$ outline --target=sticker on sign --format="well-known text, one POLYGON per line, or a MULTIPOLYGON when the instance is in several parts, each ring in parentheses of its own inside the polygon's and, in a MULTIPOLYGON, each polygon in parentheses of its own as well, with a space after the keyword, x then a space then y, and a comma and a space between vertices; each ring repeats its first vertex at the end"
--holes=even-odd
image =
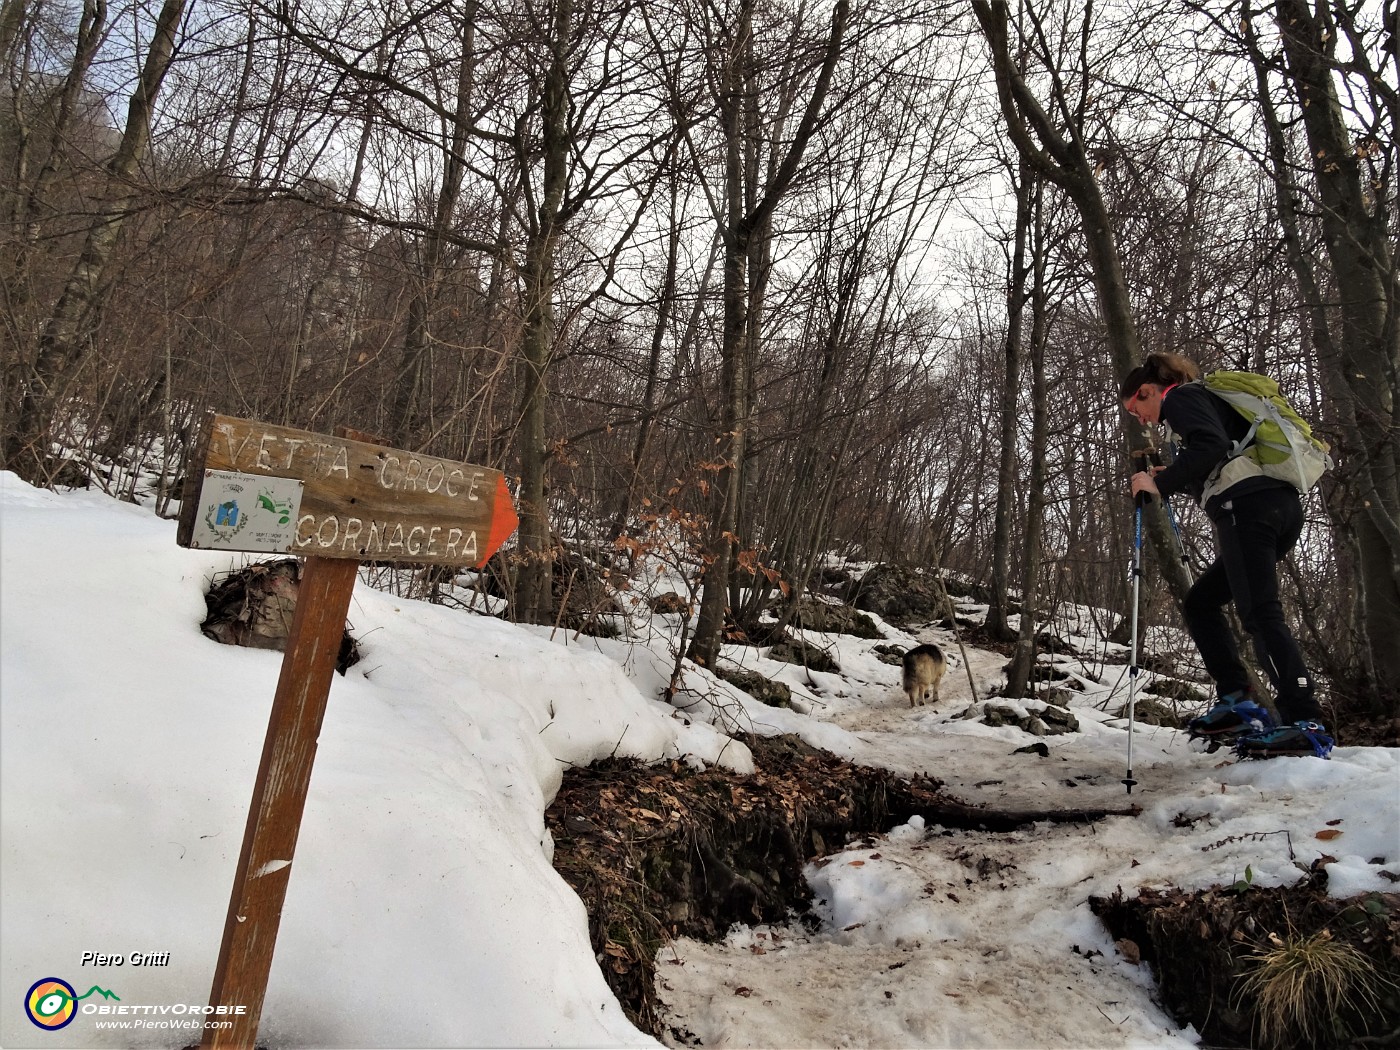
POLYGON ((256 552, 292 552, 305 482, 298 479, 263 476, 211 469, 205 471, 198 506, 193 517, 193 532, 189 545, 194 548, 256 552))

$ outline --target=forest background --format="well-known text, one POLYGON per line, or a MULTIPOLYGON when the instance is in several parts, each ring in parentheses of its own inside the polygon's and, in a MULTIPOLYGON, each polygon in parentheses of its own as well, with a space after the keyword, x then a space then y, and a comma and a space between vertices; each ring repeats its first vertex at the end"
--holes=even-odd
MULTIPOLYGON (((1008 694, 1023 692, 1035 642, 1033 617, 1007 628, 1019 601, 1129 610, 1133 526, 1128 457, 1152 439, 1118 409, 1116 381, 1152 349, 1182 351, 1205 365, 1269 372, 1332 447, 1337 465, 1310 500, 1308 529, 1284 572, 1289 608, 1338 724, 1400 725, 1400 446, 1396 180, 1400 77, 1394 0, 945 3, 938 0, 414 0, 4 0, 0 12, 0 330, 3 466, 40 485, 92 484, 131 497, 145 459, 162 466, 161 511, 179 499, 180 465, 206 410, 323 432, 350 425, 398 446, 501 468, 514 479, 522 529, 491 575, 517 620, 554 624, 606 599, 576 581, 584 553, 622 586, 630 558, 643 551, 682 569, 697 616, 685 648, 710 665, 725 634, 782 631, 830 555, 958 571, 988 583, 989 632, 1016 642, 1008 694)), ((1151 505, 1143 622, 1171 623, 1187 576, 1165 508, 1151 505)), ((1189 562, 1210 558, 1208 522, 1177 506, 1189 562)), ((425 570, 410 584, 421 597, 438 596, 441 577, 425 570)))

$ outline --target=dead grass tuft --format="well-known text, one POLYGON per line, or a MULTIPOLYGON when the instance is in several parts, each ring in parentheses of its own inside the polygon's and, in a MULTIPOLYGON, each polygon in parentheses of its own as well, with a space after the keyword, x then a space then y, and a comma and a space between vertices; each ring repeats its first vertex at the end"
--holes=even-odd
POLYGON ((1246 960, 1247 971, 1240 984, 1238 995, 1242 1003, 1251 1004, 1261 1046, 1322 1045, 1336 1020, 1347 1013, 1357 1016, 1379 1016, 1382 997, 1395 984, 1377 971, 1374 961, 1348 943, 1334 939, 1326 928, 1309 935, 1269 933, 1266 944, 1252 951, 1246 960))

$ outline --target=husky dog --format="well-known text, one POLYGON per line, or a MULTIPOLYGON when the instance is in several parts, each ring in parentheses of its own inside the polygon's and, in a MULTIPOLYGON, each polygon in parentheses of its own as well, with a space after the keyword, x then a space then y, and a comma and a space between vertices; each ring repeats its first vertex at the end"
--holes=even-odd
POLYGON ((908 696, 911 708, 931 700, 936 703, 939 698, 939 685, 947 667, 945 655, 937 645, 929 643, 920 645, 906 652, 903 657, 903 689, 908 696))

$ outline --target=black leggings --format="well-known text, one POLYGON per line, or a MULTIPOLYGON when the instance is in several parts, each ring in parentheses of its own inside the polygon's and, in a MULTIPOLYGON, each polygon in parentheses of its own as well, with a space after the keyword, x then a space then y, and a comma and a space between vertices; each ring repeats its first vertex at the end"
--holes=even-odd
POLYGON ((1246 688, 1249 681, 1224 613, 1225 604, 1233 600, 1243 626, 1253 640, 1256 655, 1276 690, 1278 711, 1284 723, 1322 717, 1314 696, 1314 684, 1286 621, 1280 601, 1276 565, 1296 544, 1304 522, 1301 501, 1295 490, 1281 486, 1261 490, 1227 501, 1216 526, 1217 558, 1190 589, 1182 608, 1187 627, 1221 696, 1246 688))

